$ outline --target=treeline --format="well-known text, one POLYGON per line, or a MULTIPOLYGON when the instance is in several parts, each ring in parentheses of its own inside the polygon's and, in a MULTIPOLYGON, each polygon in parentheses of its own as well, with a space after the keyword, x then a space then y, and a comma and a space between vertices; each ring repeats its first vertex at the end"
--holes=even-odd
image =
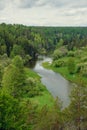
POLYGON ((66 45, 69 50, 71 50, 75 48, 76 47, 86 46, 87 44, 87 28, 85 27, 29 27, 27 26, 14 24, 14 25, 2 23, 1 25, 0 23, 0 53, 2 56, 5 52, 8 56, 9 57, 14 57, 15 55, 19 55, 23 58, 28 59, 32 58, 36 58, 38 54, 45 54, 49 52, 50 52, 55 49, 55 48, 59 43, 62 39, 63 45, 66 45))

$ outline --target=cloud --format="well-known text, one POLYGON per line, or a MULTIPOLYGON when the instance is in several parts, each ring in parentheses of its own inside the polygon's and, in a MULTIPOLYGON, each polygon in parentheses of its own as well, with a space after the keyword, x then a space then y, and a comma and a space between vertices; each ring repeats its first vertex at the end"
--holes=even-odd
POLYGON ((16 23, 28 25, 53 26, 79 26, 86 25, 87 21, 87 0, 72 0, 74 1, 66 0, 0 0, 0 24, 1 22, 12 23, 16 23))
POLYGON ((68 16, 74 16, 75 17, 79 15, 81 16, 79 17, 84 17, 82 16, 87 15, 87 8, 68 8, 65 10, 61 10, 61 15, 64 16, 68 17, 66 16, 70 17, 68 16))
MULTIPOLYGON (((19 6, 23 8, 30 8, 36 5, 36 0, 20 0, 20 5, 19 6)), ((37 1, 38 1, 39 0, 37 0, 37 1)))
POLYGON ((77 7, 75 8, 80 7, 80 8, 83 7, 87 7, 87 0, 78 0, 80 1, 76 0, 71 1, 69 0, 13 0, 16 4, 17 5, 19 6, 17 7, 24 8, 38 7, 43 6, 49 6, 59 8, 66 8, 64 7, 69 8, 70 7, 74 8, 77 7))
POLYGON ((42 4, 41 0, 14 0, 14 3, 20 8, 32 8, 33 7, 42 5, 42 4))
POLYGON ((0 10, 3 10, 5 8, 6 2, 5 4, 6 0, 0 0, 0 10))
POLYGON ((65 3, 66 5, 68 1, 66 0, 14 0, 14 3, 20 8, 26 8, 39 7, 46 6, 57 7, 61 7, 65 5, 65 3))

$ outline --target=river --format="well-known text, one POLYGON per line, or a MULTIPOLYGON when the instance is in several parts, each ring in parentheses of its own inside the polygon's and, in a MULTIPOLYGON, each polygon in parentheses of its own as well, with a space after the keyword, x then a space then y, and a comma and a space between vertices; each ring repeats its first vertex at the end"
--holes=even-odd
POLYGON ((59 74, 50 70, 45 69, 42 65, 42 63, 47 61, 50 62, 53 60, 50 58, 44 57, 44 59, 36 62, 36 64, 34 68, 32 69, 39 74, 41 76, 41 80, 43 84, 47 87, 48 91, 52 94, 54 98, 59 97, 59 98, 62 102, 63 103, 63 107, 69 106, 68 105, 70 102, 69 96, 71 88, 71 83, 69 82, 59 74))

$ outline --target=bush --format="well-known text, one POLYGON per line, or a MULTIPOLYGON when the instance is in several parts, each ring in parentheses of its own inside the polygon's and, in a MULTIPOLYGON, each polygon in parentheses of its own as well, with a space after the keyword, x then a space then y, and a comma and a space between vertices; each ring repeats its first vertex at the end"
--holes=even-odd
POLYGON ((83 51, 81 50, 75 50, 77 51, 73 51, 74 55, 75 56, 71 56, 74 57, 81 58, 81 57, 83 53, 83 51))
POLYGON ((75 56, 75 52, 73 51, 69 51, 68 54, 69 57, 74 57, 75 56))
POLYGON ((39 80, 31 78, 28 78, 26 81, 26 85, 24 89, 24 93, 28 95, 30 97, 32 97, 42 94, 43 89, 44 91, 44 85, 43 87, 39 80))
POLYGON ((87 67, 85 66, 81 71, 82 76, 87 77, 87 67))
POLYGON ((82 58, 81 61, 83 62, 87 62, 87 56, 86 56, 82 58))
POLYGON ((83 63, 79 63, 78 65, 77 63, 76 69, 76 73, 79 73, 84 66, 84 64, 83 63))
POLYGON ((65 46, 64 46, 60 47, 60 48, 55 50, 53 56, 53 60, 57 60, 62 57, 67 55, 67 51, 68 52, 65 46))
POLYGON ((76 67, 75 62, 73 58, 70 58, 68 61, 67 66, 68 64, 68 70, 70 74, 74 74, 76 69, 76 67))
POLYGON ((84 76, 87 76, 87 62, 85 63, 81 63, 77 65, 76 73, 77 71, 77 73, 81 73, 83 77, 84 76))
POLYGON ((86 63, 82 63, 79 65, 80 69, 80 71, 79 72, 83 75, 81 76, 87 77, 87 61, 86 63))
POLYGON ((57 60, 53 61, 52 65, 55 67, 61 67, 66 65, 66 63, 62 60, 57 60))
POLYGON ((63 56, 62 52, 61 51, 57 49, 56 51, 55 49, 53 56, 53 60, 57 60, 63 56))

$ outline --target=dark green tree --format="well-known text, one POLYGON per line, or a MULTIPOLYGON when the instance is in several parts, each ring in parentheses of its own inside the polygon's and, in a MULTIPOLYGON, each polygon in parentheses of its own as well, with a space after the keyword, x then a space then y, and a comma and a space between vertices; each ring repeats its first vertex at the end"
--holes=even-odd
POLYGON ((16 124, 17 122, 15 121, 19 120, 17 118, 17 114, 19 114, 19 107, 18 109, 19 104, 18 100, 13 98, 10 94, 9 96, 9 94, 5 89, 4 91, 0 91, 0 129, 3 130, 9 130, 13 129, 16 130, 17 128, 16 124))
POLYGON ((59 101, 58 103, 58 98, 55 102, 53 107, 52 108, 48 108, 47 105, 43 106, 41 110, 39 111, 36 122, 34 129, 35 130, 59 130, 63 128, 63 117, 60 105, 59 101))
POLYGON ((86 130, 87 126, 87 113, 86 115, 87 111, 87 87, 81 79, 81 77, 76 83, 75 85, 74 83, 73 89, 71 93, 71 102, 68 109, 67 114, 68 112, 67 118, 68 116, 68 124, 70 124, 69 128, 72 129, 70 128, 74 129, 73 128, 76 130, 84 130, 82 129, 86 130))
POLYGON ((11 52, 11 57, 15 57, 16 55, 20 55, 22 57, 26 56, 25 55, 24 51, 22 47, 23 46, 17 45, 15 44, 13 47, 12 51, 11 52))
POLYGON ((76 61, 72 58, 69 58, 67 65, 68 63, 68 71, 70 74, 74 74, 75 72, 76 67, 75 62, 76 61))

